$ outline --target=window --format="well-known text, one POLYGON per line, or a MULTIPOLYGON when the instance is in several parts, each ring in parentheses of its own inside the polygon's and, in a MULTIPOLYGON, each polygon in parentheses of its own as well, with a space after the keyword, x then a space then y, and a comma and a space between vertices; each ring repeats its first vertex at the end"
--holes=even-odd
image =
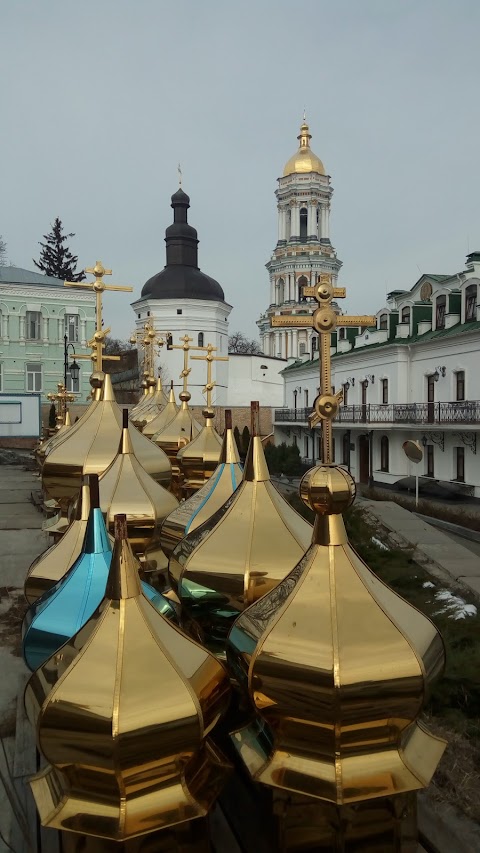
POLYGON ((348 467, 350 467, 350 436, 348 432, 343 434, 342 445, 342 463, 348 467))
POLYGON ((380 448, 381 452, 380 470, 384 472, 389 472, 389 441, 388 437, 384 435, 381 439, 381 444, 380 448))
POLYGON ((401 316, 401 322, 404 323, 410 323, 410 307, 407 306, 402 309, 401 316))
POLYGON ((65 333, 68 339, 68 342, 77 343, 79 340, 79 314, 67 314, 65 317, 65 333))
POLYGON ((388 326, 388 318, 387 314, 381 314, 379 320, 379 329, 383 330, 387 330, 388 326))
POLYGON ((26 390, 30 392, 40 392, 42 389, 42 368, 41 364, 26 363, 26 390))
POLYGON ((308 459, 309 457, 309 440, 308 436, 305 436, 304 441, 304 448, 305 458, 308 459))
POLYGON ((80 378, 81 374, 79 373, 77 377, 74 380, 70 372, 67 372, 66 376, 67 382, 66 390, 71 393, 80 393, 80 378))
POLYGON ((434 478, 434 446, 430 444, 426 446, 427 466, 427 476, 434 478))
POLYGON ((307 408, 308 408, 309 402, 309 393, 307 389, 305 389, 304 394, 304 407, 307 408))
POLYGON ((307 219, 308 217, 307 208, 300 208, 300 241, 306 242, 307 238, 307 219))
POLYGON ((472 284, 467 287, 465 293, 465 322, 472 321, 477 319, 477 284, 472 284))
POLYGON ((284 279, 280 278, 277 283, 277 305, 282 305, 284 302, 285 288, 284 279))
POLYGON ((384 404, 388 404, 388 378, 383 378, 385 379, 381 379, 382 397, 382 403, 384 404))
POLYGON ((436 329, 443 329, 445 326, 446 302, 446 295, 443 295, 436 298, 436 329))
POLYGON ((26 311, 26 338, 32 340, 40 340, 40 328, 41 316, 40 312, 26 311))
POLYGON ((311 346, 312 358, 314 353, 318 350, 318 337, 316 336, 312 336, 311 342, 311 346))
POLYGON ((464 454, 464 446, 454 447, 455 460, 455 464, 456 474, 455 478, 457 481, 464 482, 465 480, 464 454))
POLYGON ((345 383, 342 385, 343 393, 343 403, 345 406, 348 405, 348 391, 350 386, 349 383, 345 383))
POLYGON ((342 340, 346 339, 346 328, 344 327, 340 327, 338 330, 339 339, 342 340))
POLYGON ((306 349, 306 344, 304 343, 300 343, 299 346, 299 354, 300 356, 305 355, 306 349))
POLYGON ((177 309, 177 315, 182 315, 183 311, 183 309, 177 309))
POLYGON ((335 443, 336 445, 335 438, 333 438, 332 441, 332 462, 334 463, 336 459, 335 448, 335 443))
POLYGON ((204 345, 204 334, 205 333, 201 332, 199 333, 198 334, 198 344, 196 344, 200 347, 203 347, 204 345))
POLYGON ((306 296, 304 295, 303 288, 307 286, 308 286, 308 281, 306 277, 307 276, 301 276, 298 281, 298 301, 301 302, 305 302, 306 300, 306 296))
POLYGON ((295 447, 298 447, 298 442, 297 437, 295 434, 293 437, 293 443, 295 447))
POLYGON ((456 401, 465 401, 465 371, 456 371, 456 401))

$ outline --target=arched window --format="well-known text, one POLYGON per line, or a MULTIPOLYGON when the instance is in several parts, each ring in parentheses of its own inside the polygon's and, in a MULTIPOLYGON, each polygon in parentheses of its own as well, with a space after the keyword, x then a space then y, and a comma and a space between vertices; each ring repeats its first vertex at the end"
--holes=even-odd
POLYGON ((389 472, 389 439, 385 434, 381 439, 381 448, 380 446, 381 454, 381 458, 380 467, 381 471, 385 472, 389 472))
POLYGON ((305 276, 301 276, 298 280, 298 298, 299 302, 307 301, 305 295, 304 297, 303 288, 308 285, 308 280, 305 276))
POLYGON ((472 284, 467 287, 465 293, 465 322, 473 321, 477 319, 477 284, 472 284))
POLYGON ((277 284, 277 305, 279 305, 283 304, 284 300, 285 287, 284 278, 279 278, 277 284))
POLYGON ((446 295, 442 295, 437 297, 436 302, 436 329, 443 329, 445 326, 446 300, 446 295))
POLYGON ((311 340, 311 348, 312 358, 314 353, 318 350, 318 337, 314 335, 311 340))
POLYGON ((383 330, 387 330, 388 328, 388 318, 387 314, 381 314, 379 320, 379 329, 383 330))
POLYGON ((196 344, 200 347, 203 347, 204 345, 204 334, 203 332, 199 332, 198 335, 198 344, 196 344))
POLYGON ((302 342, 303 343, 299 343, 299 354, 300 356, 305 355, 306 349, 306 344, 302 342))
POLYGON ((342 340, 346 339, 346 329, 345 327, 341 327, 338 329, 339 339, 342 340))
POLYGON ((410 308, 411 307, 407 306, 402 309, 401 318, 401 322, 404 323, 410 323, 410 308))
POLYGON ((300 242, 306 242, 307 238, 307 219, 308 215, 307 208, 300 208, 300 242))

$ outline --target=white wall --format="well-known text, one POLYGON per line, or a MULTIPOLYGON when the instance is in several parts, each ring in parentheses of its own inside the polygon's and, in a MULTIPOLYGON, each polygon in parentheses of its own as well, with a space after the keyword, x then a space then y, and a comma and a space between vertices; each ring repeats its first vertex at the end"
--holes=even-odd
POLYGON ((261 406, 272 407, 282 407, 284 400, 284 380, 280 373, 286 366, 286 361, 263 355, 253 355, 231 354, 229 358, 228 369, 229 373, 227 399, 226 405, 230 407, 242 406, 249 406, 251 400, 258 400, 261 406))
POLYGON ((16 394, 0 393, 0 437, 9 437, 13 438, 24 437, 40 437, 40 412, 41 400, 39 394, 16 394))

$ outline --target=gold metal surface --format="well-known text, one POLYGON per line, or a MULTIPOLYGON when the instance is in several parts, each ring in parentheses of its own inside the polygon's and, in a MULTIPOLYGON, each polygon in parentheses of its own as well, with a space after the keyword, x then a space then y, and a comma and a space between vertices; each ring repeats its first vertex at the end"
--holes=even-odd
MULTIPOLYGON (((234 437, 230 418, 230 426, 225 430, 217 468, 210 479, 193 495, 178 506, 165 520, 162 526, 160 539, 163 550, 169 558, 175 547, 187 533, 191 533, 215 514, 235 490, 242 480, 243 472, 240 462, 237 445, 234 437)), ((154 553, 148 548, 146 554, 146 559, 152 559, 154 553)), ((225 414, 227 420, 227 410, 225 414)))
POLYGON ((143 377, 142 386, 145 392, 143 396, 130 412, 130 418, 137 428, 141 428, 146 423, 155 417, 167 403, 167 399, 164 393, 160 376, 156 383, 154 378, 155 368, 155 347, 160 353, 165 342, 164 338, 168 333, 157 330, 149 319, 144 325, 142 329, 136 329, 130 338, 131 343, 141 347, 144 353, 143 364, 143 377))
POLYGON ((177 452, 177 462, 182 473, 181 487, 183 496, 189 497, 207 482, 218 466, 222 444, 222 440, 212 425, 215 414, 213 408, 204 408, 202 412, 205 419, 205 425, 191 442, 177 452))
POLYGON ((300 129, 300 133, 298 137, 299 143, 298 151, 287 161, 283 172, 283 176, 299 173, 306 173, 315 172, 325 176, 325 170, 322 161, 313 152, 310 147, 311 134, 309 132, 309 127, 304 118, 300 129))
MULTIPOLYGON (((80 420, 72 427, 63 440, 56 445, 45 459, 42 474, 43 488, 49 496, 57 500, 65 513, 69 501, 75 498, 80 488, 82 475, 88 473, 102 474, 109 466, 117 454, 122 428, 122 414, 115 400, 109 374, 104 375, 101 400, 90 405, 80 420)), ((170 481, 170 463, 163 452, 131 425, 129 429, 135 455, 143 467, 152 477, 163 485, 168 486, 170 481)))
MULTIPOLYGON (((103 361, 108 360, 118 361, 120 356, 108 356, 104 354, 104 342, 107 335, 110 331, 110 328, 103 328, 102 311, 102 295, 105 290, 110 291, 115 291, 132 292, 134 288, 126 286, 107 285, 103 280, 103 276, 112 274, 112 269, 105 269, 101 261, 97 261, 94 267, 85 269, 86 273, 94 275, 94 282, 65 282, 63 286, 94 290, 96 297, 96 329, 93 339, 87 343, 92 349, 91 359, 94 366, 94 371, 103 371, 103 361)), ((77 353, 76 358, 90 358, 90 356, 85 356, 77 353)))
POLYGON ((227 672, 206 650, 189 639, 153 607, 141 591, 136 562, 128 544, 125 517, 117 516, 115 545, 105 598, 96 612, 75 637, 32 675, 25 692, 25 705, 29 719, 35 727, 38 747, 50 764, 30 781, 43 826, 120 841, 206 815, 222 786, 229 767, 208 736, 227 708, 230 691, 227 672))
POLYGON ((105 516, 107 528, 113 535, 115 514, 126 514, 129 542, 135 554, 143 553, 147 545, 158 546, 161 526, 164 520, 178 505, 177 499, 150 476, 135 457, 129 430, 124 425, 118 450, 118 455, 99 480, 100 496, 100 506, 105 516))
MULTIPOLYGON (((323 464, 310 470, 300 482, 300 497, 316 514, 311 545, 284 581, 237 617, 227 640, 227 660, 240 689, 248 696, 257 716, 231 737, 252 778, 271 787, 340 805, 390 797, 393 808, 396 796, 427 787, 445 748, 446 742, 429 734, 418 719, 433 680, 443 671, 445 656, 443 642, 433 623, 374 575, 348 544, 342 514, 355 499, 355 484, 349 472, 331 463, 332 420, 342 397, 332 395, 330 361, 330 320, 317 324, 321 334, 320 391, 310 423, 322 420, 323 464)), ((320 276, 316 299, 328 309, 334 291, 329 274, 320 276)), ((363 830, 366 850, 379 829, 367 821, 363 830)), ((335 846, 343 838, 339 827, 334 832, 335 846)), ((389 843, 385 851, 404 849, 389 843)))
POLYGON ((24 594, 29 604, 31 604, 59 581, 73 564, 80 554, 85 535, 90 508, 90 492, 88 482, 88 477, 84 477, 82 486, 77 504, 75 517, 61 539, 36 558, 32 563, 28 571, 24 587, 24 594))
POLYGON ((187 613, 206 645, 217 653, 222 654, 229 628, 236 616, 252 603, 276 586, 289 573, 310 543, 312 528, 284 499, 271 482, 260 436, 253 436, 248 450, 242 483, 221 508, 206 522, 184 538, 175 549, 169 562, 169 574, 173 588, 178 594, 187 613))
POLYGON ((182 391, 180 394, 181 405, 176 415, 167 425, 162 432, 155 434, 151 443, 162 449, 169 459, 171 464, 171 469, 172 489, 179 489, 181 472, 177 457, 179 450, 189 443, 200 431, 201 427, 195 419, 188 405, 191 393, 182 391))
POLYGON ((231 631, 226 654, 243 691, 247 691, 258 715, 256 721, 233 734, 233 741, 253 778, 266 784, 340 804, 413 791, 427 786, 444 750, 445 742, 431 735, 416 721, 432 681, 443 671, 444 645, 433 623, 384 584, 364 564, 349 545, 341 514, 353 500, 355 488, 348 471, 324 464, 305 474, 301 489, 302 499, 318 512, 311 546, 282 584, 240 615, 231 631))
POLYGON ((164 392, 161 378, 160 375, 157 379, 157 384, 150 402, 141 413, 142 415, 141 419, 142 433, 144 430, 145 425, 152 421, 165 407, 168 403, 168 399, 164 392))
POLYGON ((58 439, 62 438, 72 425, 69 410, 66 410, 64 422, 54 434, 40 444, 35 450, 35 456, 37 463, 41 467, 46 456, 55 445, 58 439))
POLYGON ((166 406, 150 421, 146 424, 143 430, 143 435, 155 441, 157 435, 161 434, 165 428, 173 419, 177 413, 178 409, 176 404, 172 381, 166 406))

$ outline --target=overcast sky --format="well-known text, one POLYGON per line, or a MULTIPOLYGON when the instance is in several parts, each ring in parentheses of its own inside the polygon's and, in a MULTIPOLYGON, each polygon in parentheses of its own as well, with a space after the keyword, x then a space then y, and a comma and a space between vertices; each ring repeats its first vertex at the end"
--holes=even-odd
MULTIPOLYGON (((2 0, 1 9, 0 227, 12 263, 33 270, 39 241, 57 215, 76 236, 70 243, 82 267, 100 260, 113 269, 112 283, 133 285, 136 298, 145 280, 165 266, 164 231, 171 220, 170 196, 177 188, 177 163, 181 161, 185 188, 191 198, 190 221, 200 233, 199 260, 202 270, 219 280, 233 309, 230 328, 256 335, 255 321, 269 302, 268 276, 264 266, 278 238, 274 191, 285 162, 293 153, 304 106, 312 135, 312 149, 321 157, 334 186, 330 236, 343 265, 339 282, 348 287, 347 310, 375 313, 389 290, 411 287, 422 272, 447 273, 462 270, 466 251, 480 248, 479 91, 480 2, 472 0, 212 0, 2 0)), ((115 337, 127 337, 133 325, 131 295, 108 296, 105 317, 115 337)))

